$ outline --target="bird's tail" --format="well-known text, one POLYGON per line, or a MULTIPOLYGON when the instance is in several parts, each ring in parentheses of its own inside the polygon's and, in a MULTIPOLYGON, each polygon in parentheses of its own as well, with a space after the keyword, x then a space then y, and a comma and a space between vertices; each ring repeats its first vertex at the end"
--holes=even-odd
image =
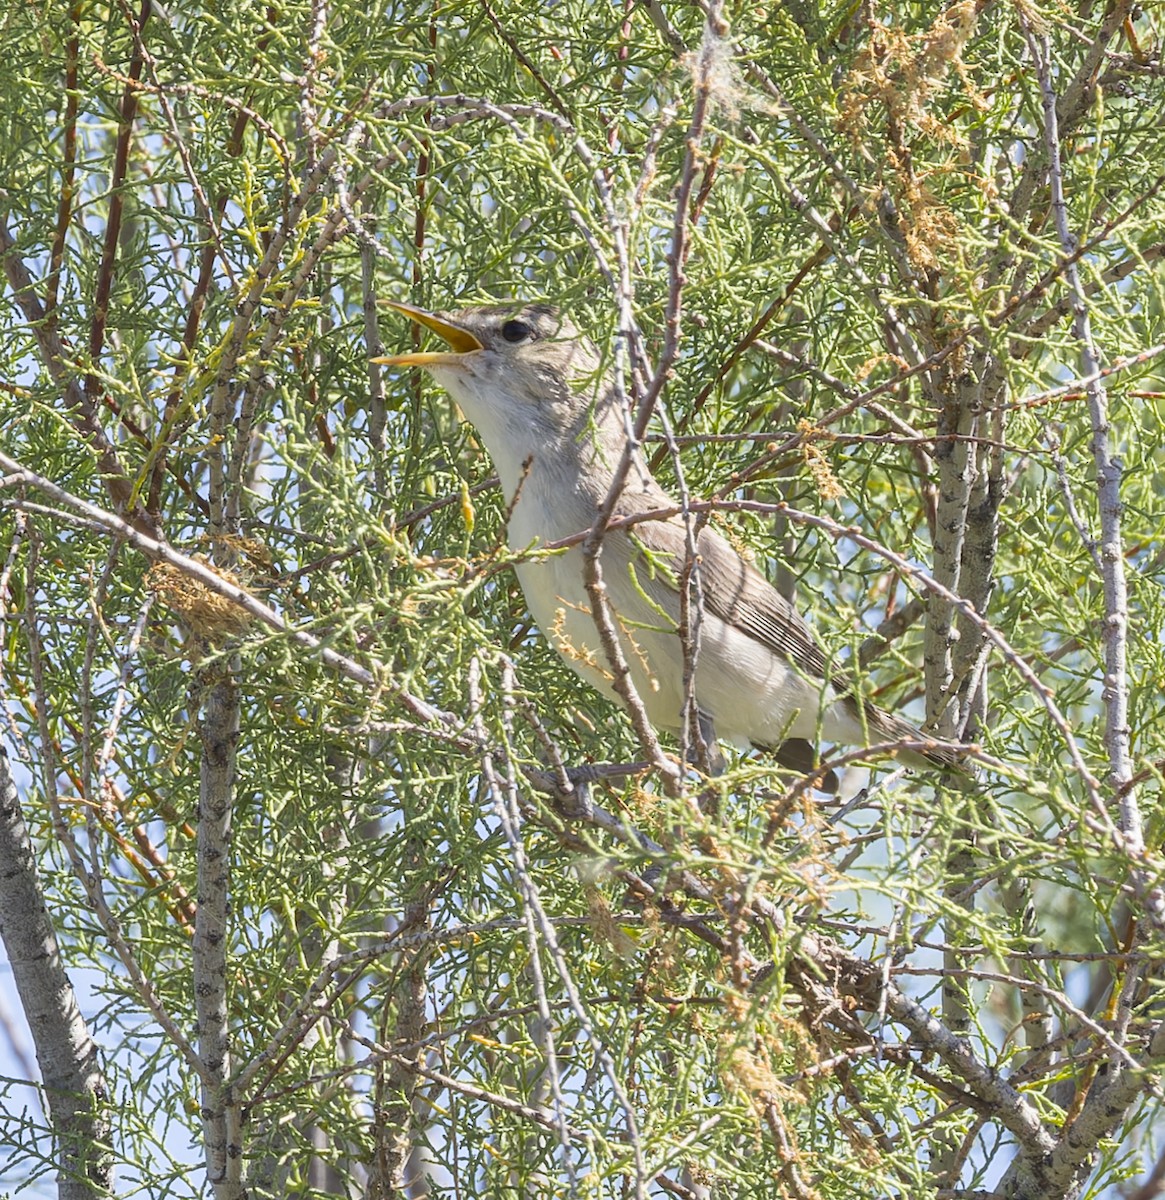
MULTIPOLYGON (((813 744, 806 739, 791 738, 774 747, 758 747, 771 753, 781 765, 803 776, 808 776, 817 770, 817 757, 813 744)), ((814 786, 819 790, 829 795, 835 795, 839 786, 838 775, 832 770, 818 773, 819 777, 814 786)))
MULTIPOLYGON (((902 749, 893 753, 895 759, 908 768, 925 770, 962 771, 966 753, 961 747, 931 737, 912 724, 850 693, 837 701, 854 733, 854 740, 864 737, 868 744, 883 742, 909 742, 926 744, 918 748, 902 749)), ((813 744, 805 739, 793 738, 776 745, 758 745, 757 748, 773 754, 780 764, 802 775, 809 775, 817 770, 817 757, 813 744)), ((839 786, 838 776, 832 769, 819 774, 815 787, 826 794, 835 795, 839 786)))
POLYGON ((926 743, 924 747, 903 749, 894 755, 905 766, 923 769, 960 770, 965 760, 966 752, 960 747, 928 735, 909 722, 883 710, 870 702, 863 700, 851 693, 842 698, 841 703, 852 718, 864 725, 870 742, 894 742, 905 741, 926 743))

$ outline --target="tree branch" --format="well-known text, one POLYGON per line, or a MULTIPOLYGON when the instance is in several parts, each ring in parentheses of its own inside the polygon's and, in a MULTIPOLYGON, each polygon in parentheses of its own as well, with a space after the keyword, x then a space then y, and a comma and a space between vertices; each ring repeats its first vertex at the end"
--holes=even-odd
POLYGON ((96 1200, 112 1193, 113 1163, 107 1148, 111 1127, 106 1106, 109 1100, 97 1053, 64 968, 36 868, 35 857, 5 748, 0 744, 0 930, 18 994, 33 1038, 57 1152, 59 1200, 96 1200))

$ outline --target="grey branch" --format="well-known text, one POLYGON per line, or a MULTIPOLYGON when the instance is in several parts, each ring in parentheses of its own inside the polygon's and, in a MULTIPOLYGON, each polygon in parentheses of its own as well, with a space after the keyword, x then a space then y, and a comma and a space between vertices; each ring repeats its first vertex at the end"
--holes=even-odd
POLYGON ((239 701, 237 685, 226 673, 208 683, 199 729, 202 745, 197 851, 198 855, 198 904, 193 945, 193 990, 198 1023, 198 1054, 202 1064, 201 1101, 208 1178, 218 1200, 235 1200, 242 1196, 242 1137, 240 1108, 227 1082, 230 1072, 230 1034, 228 1016, 227 965, 230 919, 231 826, 234 795, 235 754, 239 733, 239 701))
POLYGON ((106 1151, 110 1129, 106 1107, 108 1096, 96 1049, 87 1028, 62 961, 37 874, 32 847, 5 749, 0 745, 0 928, 18 994, 33 1038, 56 1145, 60 1200, 92 1200, 108 1194, 113 1182, 112 1163, 106 1151))

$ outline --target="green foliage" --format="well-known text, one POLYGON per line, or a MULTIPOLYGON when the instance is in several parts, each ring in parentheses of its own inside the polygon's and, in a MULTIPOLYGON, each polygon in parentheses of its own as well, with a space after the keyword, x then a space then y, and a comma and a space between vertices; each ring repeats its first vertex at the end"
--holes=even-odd
MULTIPOLYGON (((199 1036, 192 920, 205 883, 194 834, 206 814, 207 695, 227 678, 239 707, 224 986, 249 1195, 338 1195, 373 1178, 401 1132, 433 1195, 623 1197, 641 1195, 924 1196, 995 1187, 1015 1155, 1015 1130, 933 1047, 823 973, 814 948, 828 938, 956 1025, 940 976, 965 988, 966 1045, 1018 1087, 1057 1137, 1118 1043, 1154 1077, 1158 931, 1133 919, 1160 874, 1163 655, 1161 74, 1159 31, 1147 15, 957 6, 739 5, 718 38, 696 5, 473 3, 191 4, 160 7, 11 5, 3 20, 0 211, 41 309, 34 321, 15 275, 1 301, 0 429, 5 453, 74 499, 17 480, 0 493, 3 698, 8 734, 63 954, 85 985, 115 1109, 119 1190, 154 1197, 202 1194, 206 1099, 192 1061, 199 1036), (754 753, 714 781, 718 816, 646 776, 594 789, 618 820, 602 829, 531 791, 518 771, 547 760, 535 716, 568 765, 640 759, 626 715, 587 689, 529 624, 503 536, 507 505, 475 436, 428 381, 369 369, 371 356, 411 348, 412 331, 378 300, 445 308, 501 296, 553 299, 603 346, 614 345, 620 237, 626 239, 634 313, 656 358, 676 295, 673 232, 688 146, 693 147, 679 352, 662 398, 690 492, 826 515, 831 531, 767 507, 713 517, 772 576, 795 575, 798 604, 841 660, 915 594, 938 605, 917 569, 961 592, 942 562, 944 487, 957 476, 998 483, 992 553, 962 575, 983 574, 984 614, 1012 657, 962 621, 952 701, 994 764, 969 789, 876 771, 867 804, 844 810, 786 796, 788 779, 754 753), (1087 537, 1100 537, 1093 429, 1062 245, 1051 218, 1043 108, 1024 21, 1050 40, 1068 216, 1105 384, 1121 487, 1134 790, 1116 786, 1105 728, 1106 593, 1087 537), (74 500, 118 514, 252 592, 287 624, 278 631, 101 528, 74 500), (1137 796, 1149 850, 1129 858, 1121 802, 1137 796), (372 686, 330 667, 292 628, 375 674, 372 686), (515 777, 523 819, 507 821, 489 772, 515 777), (1064 717, 1107 812, 1100 813, 1049 706, 1064 717), (907 561, 912 573, 838 531, 850 527, 907 561), (1046 1017, 1050 1049, 1024 1032, 1046 1017)), ((866 693, 954 736, 920 620, 861 672, 866 693)), ((1142 1170, 1158 1111, 1129 1103, 1073 1185, 1102 1189, 1142 1170)), ((7 1117, 12 1183, 43 1170, 44 1129, 7 1117)), ((678 478, 656 426, 659 476, 678 478)))

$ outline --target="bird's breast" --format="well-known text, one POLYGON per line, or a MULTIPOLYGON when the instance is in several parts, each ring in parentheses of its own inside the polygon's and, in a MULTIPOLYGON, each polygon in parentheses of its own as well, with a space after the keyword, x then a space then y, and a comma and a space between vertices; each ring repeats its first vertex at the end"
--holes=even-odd
MULTIPOLYGON (((613 695, 611 670, 601 646, 585 581, 586 564, 581 542, 593 525, 598 510, 595 501, 552 470, 537 471, 536 467, 528 472, 512 507, 508 530, 508 544, 517 554, 535 547, 535 554, 516 564, 516 572, 530 612, 542 633, 563 658, 585 681, 609 696, 613 695), (542 546, 578 537, 574 545, 549 553, 540 553, 542 546)), ((627 573, 627 563, 618 562, 607 545, 600 560, 613 606, 627 573)), ((616 623, 621 624, 626 612, 615 612, 616 623)), ((628 607, 624 596, 619 609, 628 607)))

